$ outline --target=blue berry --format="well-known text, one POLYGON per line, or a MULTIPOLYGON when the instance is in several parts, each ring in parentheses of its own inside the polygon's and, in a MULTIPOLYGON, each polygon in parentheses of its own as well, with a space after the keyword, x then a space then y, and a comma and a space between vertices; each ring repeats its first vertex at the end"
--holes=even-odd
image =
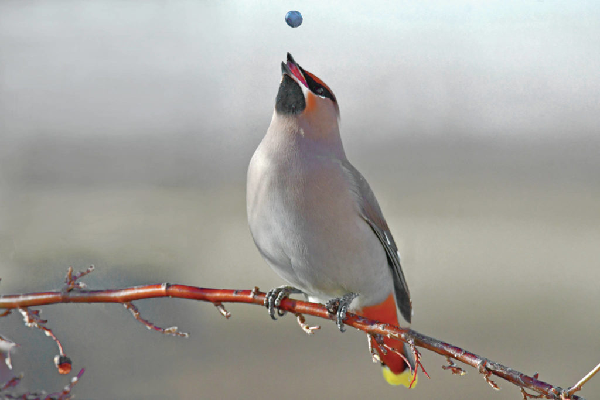
POLYGON ((296 28, 301 25, 303 20, 302 17, 301 13, 298 11, 290 11, 285 15, 285 20, 288 25, 293 28, 296 28))

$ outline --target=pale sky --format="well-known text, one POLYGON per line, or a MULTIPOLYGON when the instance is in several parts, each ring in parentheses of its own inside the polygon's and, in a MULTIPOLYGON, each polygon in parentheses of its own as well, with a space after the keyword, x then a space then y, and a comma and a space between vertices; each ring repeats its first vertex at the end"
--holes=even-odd
POLYGON ((5 133, 124 134, 192 129, 200 134, 217 129, 225 135, 234 135, 249 122, 260 124, 269 119, 279 78, 279 64, 289 50, 301 65, 321 77, 337 93, 344 126, 366 128, 377 123, 376 135, 385 137, 392 131, 417 130, 432 134, 442 133, 447 125, 476 134, 499 134, 542 133, 549 128, 595 131, 599 125, 600 67, 600 3, 593 1, 439 1, 341 2, 303 1, 173 2, 69 1, 35 2, 5 1, 0 6, 0 38, 2 71, 0 77, 0 114, 5 133), (284 14, 291 9, 298 9, 304 16, 304 24, 293 30, 284 23, 284 14))
POLYGON ((414 141, 462 138, 467 141, 547 144, 565 140, 578 142, 590 154, 600 147, 600 72, 600 3, 596 1, 561 2, 557 1, 338 1, 155 1, 133 2, 92 0, 83 2, 62 1, 40 2, 6 1, 0 2, 0 141, 0 161, 7 160, 3 171, 37 169, 43 172, 78 156, 90 160, 90 152, 98 151, 98 165, 107 165, 101 154, 122 150, 122 159, 135 159, 138 147, 143 157, 177 164, 177 158, 206 163, 200 170, 232 168, 242 178, 246 162, 268 127, 280 78, 280 63, 290 51, 298 63, 324 80, 336 94, 341 110, 342 137, 351 153, 375 142, 400 147, 407 137, 414 141), (305 22, 294 30, 283 22, 286 11, 301 10, 305 22), (51 158, 39 165, 39 151, 51 158), (145 153, 144 146, 156 149, 145 153))

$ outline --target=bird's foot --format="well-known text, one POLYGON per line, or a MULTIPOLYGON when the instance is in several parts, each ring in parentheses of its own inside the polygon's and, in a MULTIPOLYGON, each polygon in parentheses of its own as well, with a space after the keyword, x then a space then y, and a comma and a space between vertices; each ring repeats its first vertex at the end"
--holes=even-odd
POLYGON ((264 304, 267 308, 269 314, 273 320, 277 319, 275 312, 280 317, 284 316, 288 312, 278 309, 280 305, 282 300, 286 298, 291 294, 298 293, 302 293, 302 291, 291 286, 284 285, 276 288, 271 289, 267 294, 265 298, 264 304))
POLYGON ((349 293, 340 298, 335 298, 328 301, 326 305, 327 310, 331 314, 336 314, 336 324, 338 328, 341 332, 345 332, 344 323, 346 316, 348 308, 352 302, 359 295, 356 293, 349 293))

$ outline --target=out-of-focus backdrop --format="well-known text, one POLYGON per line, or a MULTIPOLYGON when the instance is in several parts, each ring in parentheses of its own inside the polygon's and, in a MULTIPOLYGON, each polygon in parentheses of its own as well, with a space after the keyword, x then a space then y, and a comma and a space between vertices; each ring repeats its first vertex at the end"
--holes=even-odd
MULTIPOLYGON (((300 64, 323 79, 335 91, 341 110, 343 139, 349 157, 371 183, 399 245, 414 304, 414 328, 564 387, 571 385, 600 361, 600 135, 600 3, 596 1, 400 1, 390 2, 158 1, 130 2, 98 0, 37 2, 6 0, 0 3, 0 286, 1 294, 58 289, 69 265, 81 270, 93 263, 98 270, 86 279, 92 289, 169 281, 210 287, 267 289, 283 283, 259 257, 246 226, 245 177, 247 163, 269 124, 280 76, 280 64, 289 50, 300 64), (292 8, 303 12, 304 24, 295 30, 285 25, 284 14, 292 8)), ((226 322, 209 304, 164 299, 138 302, 143 315, 161 326, 176 325, 192 334, 189 339, 171 338, 147 330, 118 305, 65 305, 45 307, 43 315, 63 342, 76 370, 87 369, 74 393, 84 399, 237 398, 520 399, 517 389, 499 380, 502 391, 494 392, 473 370, 461 379, 441 370, 444 359, 424 351, 424 363, 432 379, 421 378, 416 391, 386 386, 379 368, 371 363, 363 333, 338 333, 333 324, 322 321, 323 330, 308 338, 289 316, 274 323, 260 307, 231 305, 232 318, 226 322)), ((56 346, 40 332, 24 327, 16 314, 0 320, 0 332, 21 344, 14 357, 15 372, 26 372, 21 389, 59 390, 67 381, 51 366, 56 346)), ((581 395, 598 399, 600 378, 593 380, 581 395)))

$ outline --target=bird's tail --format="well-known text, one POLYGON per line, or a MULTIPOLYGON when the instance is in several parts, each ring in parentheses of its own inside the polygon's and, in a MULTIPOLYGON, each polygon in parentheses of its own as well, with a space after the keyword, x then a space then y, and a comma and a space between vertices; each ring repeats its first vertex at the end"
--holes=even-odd
MULTIPOLYGON (((377 352, 381 360, 384 378, 390 385, 403 385, 409 388, 413 388, 417 385, 416 375, 413 383, 413 372, 415 369, 415 362, 413 354, 408 345, 397 340, 386 337, 383 338, 383 343, 389 347, 387 349, 376 341, 374 337, 370 337, 371 345, 377 352), (403 354, 405 358, 395 352, 390 349, 395 349, 403 354), (404 344, 402 348, 398 348, 400 344, 404 344)), ((389 294, 391 295, 383 302, 377 305, 363 308, 358 314, 370 319, 393 325, 398 327, 398 319, 396 303, 393 294, 389 294)))

